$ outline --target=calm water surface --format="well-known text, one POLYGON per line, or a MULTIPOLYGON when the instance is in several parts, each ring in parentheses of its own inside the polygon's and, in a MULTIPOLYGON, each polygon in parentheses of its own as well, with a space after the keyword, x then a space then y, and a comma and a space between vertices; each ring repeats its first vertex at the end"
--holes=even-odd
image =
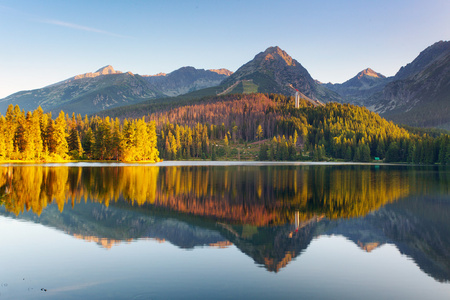
POLYGON ((270 299, 450 299, 450 168, 373 165, 356 165, 224 163, 211 164, 169 163, 155 165, 93 164, 33 165, 0 165, 0 299, 270 299))

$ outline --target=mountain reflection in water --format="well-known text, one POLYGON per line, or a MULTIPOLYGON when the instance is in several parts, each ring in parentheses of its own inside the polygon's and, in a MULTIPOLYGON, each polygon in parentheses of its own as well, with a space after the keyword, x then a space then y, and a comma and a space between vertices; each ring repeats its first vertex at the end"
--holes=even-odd
POLYGON ((308 247, 313 238, 323 235, 343 235, 367 252, 385 243, 393 243, 403 253, 413 258, 422 270, 440 281, 450 281, 450 176, 448 170, 428 167, 364 166, 195 166, 160 167, 154 166, 59 167, 41 166, 8 166, 0 168, 0 200, 3 206, 1 214, 35 221, 61 230, 78 238, 94 242, 108 249, 116 244, 137 239, 153 239, 169 242, 181 248, 192 248, 198 246, 226 247, 233 244, 259 264, 264 265, 267 270, 277 272, 308 247))

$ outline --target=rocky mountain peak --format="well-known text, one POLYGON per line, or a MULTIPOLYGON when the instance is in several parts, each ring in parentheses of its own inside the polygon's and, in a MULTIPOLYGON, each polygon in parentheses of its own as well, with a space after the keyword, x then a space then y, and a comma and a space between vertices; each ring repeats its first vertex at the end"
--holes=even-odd
POLYGON ((123 72, 114 70, 114 69, 111 65, 107 65, 107 66, 101 68, 96 71, 97 72, 91 73, 93 72, 78 75, 74 77, 65 82, 68 82, 74 80, 76 80, 86 78, 93 78, 104 75, 119 74, 120 74, 123 72))
POLYGON ((342 101, 340 96, 315 82, 306 69, 298 62, 277 46, 270 47, 256 55, 253 59, 242 66, 230 76, 223 81, 222 85, 226 87, 225 91, 232 91, 237 92, 239 84, 251 86, 250 91, 264 93, 278 93, 288 95, 295 93, 295 89, 302 93, 305 97, 316 101, 317 100, 325 102, 334 101, 342 101))
POLYGON ((268 48, 262 53, 263 61, 283 61, 289 66, 295 66, 295 60, 284 51, 280 48, 277 46, 273 46, 275 47, 270 47, 268 48))
POLYGON ((234 73, 233 72, 227 69, 223 68, 219 69, 211 69, 207 70, 215 73, 216 73, 220 75, 230 76, 234 73))
POLYGON ((107 75, 111 74, 122 73, 119 71, 115 71, 113 67, 110 65, 106 65, 108 66, 105 66, 96 71, 95 73, 99 73, 99 75, 107 75))
POLYGON ((370 68, 366 68, 366 69, 360 72, 357 76, 358 79, 360 79, 364 77, 365 76, 377 78, 386 78, 385 76, 381 74, 376 72, 370 68))

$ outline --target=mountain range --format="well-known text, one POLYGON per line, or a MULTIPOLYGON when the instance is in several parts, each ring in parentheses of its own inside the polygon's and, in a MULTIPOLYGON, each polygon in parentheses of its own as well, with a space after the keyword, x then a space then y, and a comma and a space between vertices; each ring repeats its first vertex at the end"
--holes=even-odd
POLYGON ((40 105, 44 111, 50 111, 57 114, 62 110, 69 113, 92 114, 111 108, 135 104, 147 100, 176 96, 181 94, 217 85, 232 72, 225 69, 213 70, 196 69, 192 67, 184 67, 167 74, 161 73, 153 76, 134 74, 130 72, 123 73, 115 70, 112 66, 108 65, 92 73, 81 74, 40 89, 18 92, 0 100, 0 112, 5 112, 9 104, 19 105, 21 109, 34 110, 40 105))
POLYGON ((346 102, 364 106, 386 118, 398 123, 421 127, 438 127, 450 130, 450 41, 440 41, 424 49, 412 62, 403 67, 393 76, 388 78, 370 69, 366 69, 351 79, 341 84, 324 84, 324 86, 338 93, 345 98, 346 102))
POLYGON ((18 104, 22 109, 33 110, 40 105, 44 110, 58 113, 61 109, 68 113, 92 114, 101 112, 108 115, 108 109, 142 103, 139 107, 139 112, 146 114, 150 112, 145 106, 156 102, 163 103, 172 101, 170 97, 182 96, 178 101, 222 94, 253 93, 277 93, 292 96, 296 89, 303 98, 311 101, 349 103, 364 106, 384 117, 399 123, 416 126, 450 128, 450 41, 440 41, 430 46, 420 53, 417 58, 399 70, 395 76, 387 77, 369 68, 363 70, 355 76, 342 84, 322 83, 314 79, 300 63, 278 47, 269 47, 242 66, 234 73, 226 69, 204 70, 191 67, 183 67, 168 74, 146 75, 119 72, 108 66, 102 68, 93 73, 82 74, 40 89, 18 92, 0 100, 0 112, 4 113, 9 104, 18 104))

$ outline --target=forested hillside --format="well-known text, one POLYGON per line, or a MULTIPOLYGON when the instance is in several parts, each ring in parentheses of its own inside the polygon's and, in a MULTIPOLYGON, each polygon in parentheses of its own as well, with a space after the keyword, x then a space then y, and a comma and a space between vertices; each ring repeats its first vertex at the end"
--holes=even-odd
POLYGON ((450 160, 449 135, 443 134, 436 137, 415 134, 382 118, 377 114, 362 107, 346 104, 329 103, 324 107, 311 107, 307 101, 302 101, 300 109, 293 108, 293 98, 280 95, 254 94, 250 95, 234 95, 213 97, 200 103, 161 111, 150 116, 160 131, 159 148, 163 158, 183 158, 191 147, 190 130, 203 126, 203 144, 206 151, 205 156, 212 155, 212 150, 208 149, 210 141, 224 140, 219 146, 231 143, 265 141, 261 147, 260 160, 291 160, 306 159, 321 160, 336 158, 348 161, 372 161, 375 157, 388 162, 432 163, 446 163, 450 160))
POLYGON ((26 113, 18 107, 9 107, 5 117, 0 116, 0 127, 3 137, 0 141, 0 158, 4 160, 35 160, 86 159, 136 161, 143 160, 158 161, 160 157, 164 159, 231 159, 236 144, 244 150, 248 143, 260 145, 259 160, 312 160, 317 161, 334 159, 369 162, 377 158, 387 162, 432 163, 450 164, 450 138, 446 133, 435 136, 414 133, 389 122, 365 108, 346 104, 330 103, 323 107, 312 107, 306 100, 302 101, 299 110, 293 107, 293 98, 274 94, 239 94, 204 98, 193 103, 186 102, 175 105, 158 104, 151 115, 137 119, 111 119, 107 117, 66 115, 62 111, 54 121, 49 114, 44 114, 41 109, 26 113))

